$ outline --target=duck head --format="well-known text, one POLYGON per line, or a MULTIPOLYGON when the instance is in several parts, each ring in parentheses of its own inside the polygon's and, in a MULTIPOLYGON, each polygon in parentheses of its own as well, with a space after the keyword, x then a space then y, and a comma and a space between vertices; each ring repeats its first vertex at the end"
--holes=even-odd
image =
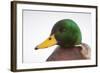
POLYGON ((47 48, 54 45, 58 45, 63 48, 73 47, 73 46, 81 44, 82 39, 81 32, 78 26, 73 20, 69 19, 64 19, 59 21, 53 26, 53 27, 51 31, 51 33, 49 37, 43 42, 41 44, 37 45, 35 49, 37 50, 38 49, 42 49, 47 48))

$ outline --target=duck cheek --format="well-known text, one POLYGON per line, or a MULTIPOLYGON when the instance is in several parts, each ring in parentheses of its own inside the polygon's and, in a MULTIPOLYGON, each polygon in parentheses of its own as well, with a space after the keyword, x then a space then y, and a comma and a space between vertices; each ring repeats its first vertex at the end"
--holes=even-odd
POLYGON ((65 43, 61 41, 58 41, 57 45, 62 46, 64 46, 65 43))

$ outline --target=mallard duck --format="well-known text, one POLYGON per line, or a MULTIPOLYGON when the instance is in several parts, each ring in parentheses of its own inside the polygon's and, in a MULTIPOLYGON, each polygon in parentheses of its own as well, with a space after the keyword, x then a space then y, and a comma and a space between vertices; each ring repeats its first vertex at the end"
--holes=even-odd
POLYGON ((51 33, 49 37, 42 43, 36 46, 35 49, 35 50, 47 48, 54 45, 59 45, 53 53, 48 57, 47 61, 53 61, 66 60, 70 60, 85 59, 89 59, 90 57, 90 49, 88 45, 84 43, 82 43, 82 36, 81 31, 79 27, 76 22, 70 19, 63 19, 61 20, 57 22, 56 22, 51 31, 51 33))

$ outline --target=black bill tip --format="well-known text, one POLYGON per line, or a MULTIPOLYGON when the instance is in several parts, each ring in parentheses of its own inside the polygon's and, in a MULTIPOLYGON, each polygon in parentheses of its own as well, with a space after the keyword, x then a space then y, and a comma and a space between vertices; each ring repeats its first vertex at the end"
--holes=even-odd
POLYGON ((35 46, 35 50, 38 50, 37 46, 36 48, 35 46))

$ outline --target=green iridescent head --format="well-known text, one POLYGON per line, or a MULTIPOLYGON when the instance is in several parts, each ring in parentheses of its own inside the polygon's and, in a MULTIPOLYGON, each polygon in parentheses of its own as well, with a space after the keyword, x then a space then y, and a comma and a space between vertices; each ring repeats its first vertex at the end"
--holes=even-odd
POLYGON ((54 26, 51 32, 51 36, 52 35, 54 34, 57 41, 57 44, 61 46, 62 47, 72 47, 72 46, 80 44, 82 40, 82 37, 80 29, 78 25, 77 26, 77 22, 76 24, 73 20, 69 19, 64 19, 59 21, 54 25, 54 26))

